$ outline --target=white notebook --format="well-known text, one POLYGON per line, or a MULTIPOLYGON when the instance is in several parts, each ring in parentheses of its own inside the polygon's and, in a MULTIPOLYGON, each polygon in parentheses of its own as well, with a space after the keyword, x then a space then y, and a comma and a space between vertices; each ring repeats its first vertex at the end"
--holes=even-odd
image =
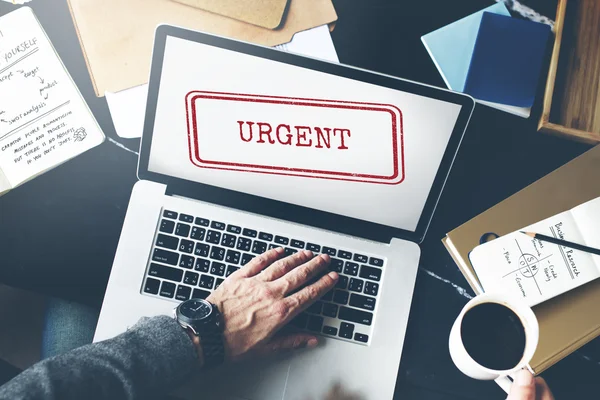
MULTIPOLYGON (((508 294, 522 299, 531 306, 539 303, 600 277, 600 256, 558 245, 532 238, 517 231, 476 247, 471 253, 469 258, 485 292, 498 292, 508 294)), ((600 248, 600 197, 574 208, 524 228, 520 231, 532 232, 554 237, 594 248, 600 248)))
POLYGON ((0 195, 103 142, 104 135, 30 7, 22 7, 0 18, 0 195))

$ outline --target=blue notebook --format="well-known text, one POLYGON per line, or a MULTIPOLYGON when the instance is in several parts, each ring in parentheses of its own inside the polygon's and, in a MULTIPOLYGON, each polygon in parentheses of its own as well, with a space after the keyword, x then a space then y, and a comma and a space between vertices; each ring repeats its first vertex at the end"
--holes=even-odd
POLYGON ((533 103, 550 31, 548 25, 486 12, 483 13, 464 88, 464 92, 480 100, 520 107, 531 107, 533 103))

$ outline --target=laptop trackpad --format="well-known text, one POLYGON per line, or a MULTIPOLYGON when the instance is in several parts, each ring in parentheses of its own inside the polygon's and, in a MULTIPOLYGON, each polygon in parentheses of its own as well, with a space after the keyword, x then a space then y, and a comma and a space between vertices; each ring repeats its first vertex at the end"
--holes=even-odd
POLYGON ((200 378, 173 393, 181 398, 198 400, 199 396, 204 400, 282 400, 290 365, 290 354, 268 359, 256 360, 224 366, 211 371, 203 371, 200 378))

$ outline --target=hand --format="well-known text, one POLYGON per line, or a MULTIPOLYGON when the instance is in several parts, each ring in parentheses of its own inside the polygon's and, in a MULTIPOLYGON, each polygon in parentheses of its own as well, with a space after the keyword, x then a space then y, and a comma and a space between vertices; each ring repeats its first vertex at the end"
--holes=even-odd
POLYGON ((292 319, 335 286, 339 276, 334 271, 324 275, 310 285, 305 285, 322 274, 330 260, 326 254, 314 257, 312 252, 306 250, 281 259, 284 253, 283 248, 277 248, 256 257, 246 265, 228 277, 207 299, 218 307, 223 316, 225 353, 226 360, 237 360, 250 353, 264 354, 280 350, 304 347, 313 347, 317 345, 317 339, 313 334, 299 333, 275 336, 277 332, 292 319))
POLYGON ((528 370, 524 369, 517 373, 514 381, 511 387, 511 390, 507 400, 555 400, 549 388, 544 379, 540 377, 535 378, 528 370))

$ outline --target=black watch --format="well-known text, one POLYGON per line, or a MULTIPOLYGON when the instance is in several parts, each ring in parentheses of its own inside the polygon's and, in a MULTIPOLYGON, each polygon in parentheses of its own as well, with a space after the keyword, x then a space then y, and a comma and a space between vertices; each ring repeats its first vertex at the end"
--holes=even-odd
POLYGON ((174 317, 183 328, 190 331, 200 338, 204 360, 204 365, 208 367, 214 367, 220 364, 224 361, 224 351, 222 318, 217 306, 203 299, 190 299, 179 304, 174 310, 174 317))

